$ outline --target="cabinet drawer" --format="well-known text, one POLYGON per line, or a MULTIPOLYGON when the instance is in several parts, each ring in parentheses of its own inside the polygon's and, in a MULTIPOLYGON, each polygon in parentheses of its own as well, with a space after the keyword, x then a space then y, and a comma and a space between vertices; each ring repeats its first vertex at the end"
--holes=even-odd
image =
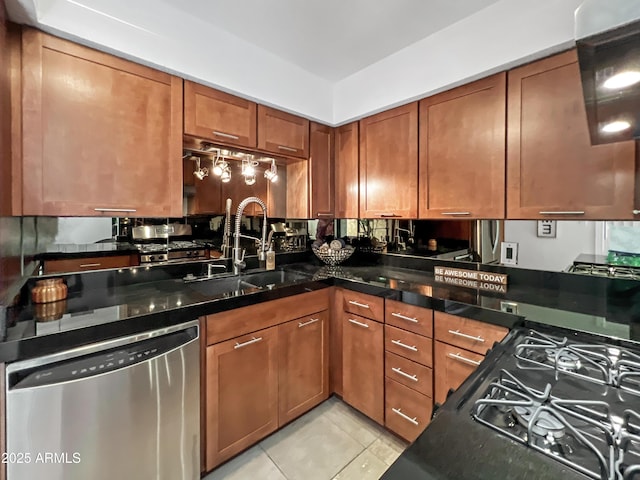
POLYGON ((402 384, 427 396, 431 397, 433 388, 432 384, 433 380, 433 373, 431 368, 422 365, 389 352, 385 352, 385 373, 386 377, 394 380, 402 384))
POLYGON ((432 339, 425 337, 393 327, 389 325, 385 325, 385 351, 396 354, 429 367, 433 365, 432 356, 432 339))
POLYGON ((456 346, 481 354, 485 354, 492 346, 494 342, 498 342, 502 340, 508 332, 506 328, 444 313, 435 311, 434 316, 435 339, 456 346))
POLYGON ((343 301, 343 307, 344 311, 375 320, 380 322, 384 322, 384 299, 379 297, 374 296, 348 290, 344 290, 343 301))
POLYGON ((433 310, 421 307, 405 304, 401 302, 392 300, 387 300, 385 304, 385 323, 428 337, 433 337, 433 310))
POLYGON ((68 272, 76 272, 114 268, 122 268, 131 266, 135 266, 139 264, 138 255, 123 255, 113 256, 91 257, 70 259, 50 260, 44 261, 44 274, 68 272))
POLYGON ((460 348, 437 341, 435 341, 435 401, 442 404, 446 399, 449 389, 457 389, 476 368, 485 357, 460 348))
POLYGON ((432 399, 420 393, 410 389, 388 378, 385 381, 386 392, 385 409, 385 426, 400 436, 409 441, 414 441, 426 427, 430 421, 432 412, 432 399))

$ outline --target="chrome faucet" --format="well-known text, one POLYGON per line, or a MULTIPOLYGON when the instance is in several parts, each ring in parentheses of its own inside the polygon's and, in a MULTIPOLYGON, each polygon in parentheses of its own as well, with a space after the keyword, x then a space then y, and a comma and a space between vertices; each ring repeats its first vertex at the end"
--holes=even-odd
POLYGON ((259 260, 262 261, 266 260, 266 252, 267 244, 266 240, 267 220, 267 206, 262 200, 257 197, 248 197, 241 201, 238 207, 235 220, 233 259, 233 271, 235 275, 239 275, 241 271, 247 264, 244 262, 245 250, 240 248, 240 238, 246 238, 255 240, 260 243, 259 260), (244 209, 251 203, 257 203, 262 209, 263 216, 262 239, 246 235, 240 234, 241 219, 244 209))

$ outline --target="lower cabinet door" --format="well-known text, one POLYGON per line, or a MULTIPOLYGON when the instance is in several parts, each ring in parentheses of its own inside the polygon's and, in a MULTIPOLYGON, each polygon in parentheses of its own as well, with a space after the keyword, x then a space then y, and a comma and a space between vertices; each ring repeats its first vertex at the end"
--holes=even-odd
POLYGON ((447 394, 450 389, 456 390, 476 368, 484 358, 484 356, 441 342, 435 341, 434 367, 435 385, 435 401, 441 404, 445 402, 447 394))
POLYGON ((328 312, 325 311, 282 324, 278 326, 279 352, 279 407, 278 424, 282 426, 315 406, 327 398, 329 394, 329 387, 328 312))
POLYGON ((384 335, 383 324, 344 311, 343 316, 343 399, 347 403, 382 425, 384 421, 384 362, 383 339, 384 335))
POLYGON ((206 447, 207 469, 211 469, 233 456, 277 429, 278 419, 277 327, 271 327, 254 333, 209 346, 206 353, 207 360, 206 401, 207 429, 206 447))
POLYGON ((400 436, 409 441, 413 442, 427 426, 430 421, 432 413, 432 398, 424 395, 401 384, 386 377, 385 385, 386 391, 385 426, 400 436))

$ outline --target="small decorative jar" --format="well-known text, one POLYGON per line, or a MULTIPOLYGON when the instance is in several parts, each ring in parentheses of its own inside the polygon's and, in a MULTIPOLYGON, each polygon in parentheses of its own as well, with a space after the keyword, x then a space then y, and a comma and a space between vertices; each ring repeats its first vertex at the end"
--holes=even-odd
POLYGON ((35 286, 31 292, 33 303, 46 303, 58 301, 64 299, 66 299, 68 291, 67 285, 63 281, 61 278, 54 278, 50 279, 45 279, 37 281, 35 286))

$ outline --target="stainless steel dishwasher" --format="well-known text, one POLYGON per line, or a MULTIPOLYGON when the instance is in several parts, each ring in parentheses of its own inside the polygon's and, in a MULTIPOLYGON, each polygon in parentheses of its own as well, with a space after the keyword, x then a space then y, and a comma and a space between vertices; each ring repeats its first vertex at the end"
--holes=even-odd
POLYGON ((195 480, 200 478, 200 379, 199 368, 200 354, 198 321, 183 324, 89 345, 60 353, 9 364, 6 372, 7 448, 6 459, 8 480, 113 480, 195 480))

